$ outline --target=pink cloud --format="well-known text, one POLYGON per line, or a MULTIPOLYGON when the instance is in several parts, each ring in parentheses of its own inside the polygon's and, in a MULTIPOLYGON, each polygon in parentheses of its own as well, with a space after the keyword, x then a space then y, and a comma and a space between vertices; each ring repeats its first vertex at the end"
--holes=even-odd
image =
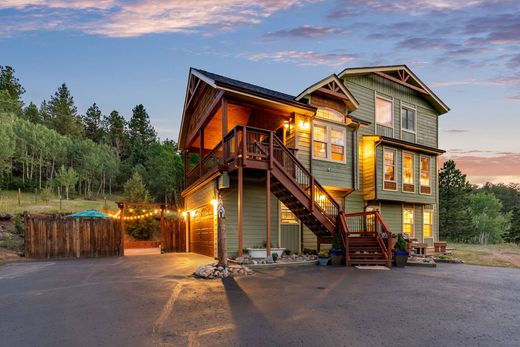
POLYGON ((118 1, 116 0, 48 0, 5 0, 0 3, 0 9, 14 8, 19 9, 30 7, 40 7, 70 9, 107 9, 112 7, 116 5, 118 1))
POLYGON ((277 62, 288 63, 295 63, 301 65, 321 65, 338 66, 343 65, 350 61, 354 60, 356 56, 352 54, 340 53, 319 53, 312 51, 292 51, 281 51, 270 53, 256 53, 247 55, 247 58, 254 61, 268 60, 277 62))
POLYGON ((503 154, 497 154, 493 156, 459 155, 446 155, 441 158, 441 165, 446 160, 451 159, 455 161, 457 166, 461 171, 469 176, 520 176, 520 153, 505 153, 503 154))

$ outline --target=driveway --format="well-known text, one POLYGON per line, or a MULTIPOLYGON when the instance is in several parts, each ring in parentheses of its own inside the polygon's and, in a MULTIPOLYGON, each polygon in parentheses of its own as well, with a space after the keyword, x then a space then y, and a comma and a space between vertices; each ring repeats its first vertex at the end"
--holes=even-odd
POLYGON ((279 346, 403 346, 407 345, 444 346, 520 346, 520 270, 462 265, 441 265, 435 269, 411 267, 386 271, 309 266, 259 270, 253 276, 231 279, 208 281, 194 279, 188 276, 197 265, 208 262, 209 258, 192 254, 170 254, 131 257, 9 264, 0 267, 0 346, 211 346, 279 346))

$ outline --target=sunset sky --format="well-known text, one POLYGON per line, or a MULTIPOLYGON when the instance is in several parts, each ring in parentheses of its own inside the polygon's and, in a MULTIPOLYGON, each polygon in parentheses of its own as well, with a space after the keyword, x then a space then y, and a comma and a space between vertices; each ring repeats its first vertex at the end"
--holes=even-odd
POLYGON ((135 104, 144 103, 161 138, 177 138, 189 66, 197 67, 295 95, 326 75, 354 66, 406 64, 450 106, 451 111, 440 119, 440 147, 448 151, 445 157, 454 158, 473 183, 520 181, 520 2, 516 0, 365 0, 344 1, 294 0, 140 0, 128 1, 106 0, 0 0, 0 65, 12 65, 27 92, 24 96, 25 102, 47 100, 62 82, 68 83, 81 114, 95 101, 106 114, 115 108, 128 118, 135 104))

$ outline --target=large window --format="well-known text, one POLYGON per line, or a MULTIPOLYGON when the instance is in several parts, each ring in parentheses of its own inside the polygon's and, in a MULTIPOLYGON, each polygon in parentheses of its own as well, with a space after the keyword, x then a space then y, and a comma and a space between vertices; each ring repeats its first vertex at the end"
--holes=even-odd
POLYGON ((393 114, 392 109, 393 103, 390 101, 376 96, 376 106, 375 104, 376 112, 376 123, 382 125, 389 127, 393 127, 393 114))
POLYGON ((407 131, 414 132, 416 131, 415 122, 415 110, 408 108, 402 108, 401 112, 402 120, 402 129, 407 131))
POLYGON ((341 123, 344 123, 345 119, 345 115, 344 115, 338 111, 328 108, 318 108, 318 109, 316 113, 316 117, 330 120, 341 123))
POLYGON ((339 162, 345 162, 346 157, 345 155, 346 129, 320 123, 316 122, 315 121, 313 129, 313 157, 319 159, 326 159, 339 162))
POLYGON ((294 213, 287 207, 282 203, 280 203, 280 210, 281 224, 299 224, 298 219, 294 213))
POLYGON ((421 193, 426 194, 431 194, 431 188, 430 167, 430 158, 428 157, 421 156, 420 159, 420 179, 421 193))
POLYGON ((394 150, 385 149, 384 152, 384 189, 393 190, 397 190, 396 182, 395 163, 396 155, 396 151, 394 150))
POLYGON ((433 210, 429 209, 424 209, 423 212, 423 238, 429 238, 433 237, 433 210))
POLYGON ((414 208, 412 207, 403 207, 403 233, 407 234, 410 238, 414 238, 414 208))
POLYGON ((403 191, 406 192, 415 192, 414 179, 414 157, 413 153, 409 153, 405 152, 403 155, 403 191))

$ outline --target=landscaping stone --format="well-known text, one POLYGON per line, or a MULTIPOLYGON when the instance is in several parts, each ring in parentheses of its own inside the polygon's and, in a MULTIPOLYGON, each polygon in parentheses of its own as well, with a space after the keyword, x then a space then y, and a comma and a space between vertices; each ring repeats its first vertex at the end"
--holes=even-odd
POLYGON ((239 264, 244 265, 272 264, 286 264, 303 262, 316 261, 318 256, 314 255, 300 255, 294 254, 289 256, 285 255, 278 258, 275 263, 271 256, 264 259, 256 258, 252 258, 248 256, 237 257, 232 260, 239 264))
POLYGON ((408 259, 406 266, 417 266, 432 267, 436 267, 436 263, 432 257, 426 257, 410 256, 408 259))
POLYGON ((231 265, 226 268, 219 266, 215 263, 200 266, 193 274, 193 276, 206 279, 223 278, 239 276, 248 275, 252 275, 253 271, 248 268, 248 267, 240 265, 231 265))

